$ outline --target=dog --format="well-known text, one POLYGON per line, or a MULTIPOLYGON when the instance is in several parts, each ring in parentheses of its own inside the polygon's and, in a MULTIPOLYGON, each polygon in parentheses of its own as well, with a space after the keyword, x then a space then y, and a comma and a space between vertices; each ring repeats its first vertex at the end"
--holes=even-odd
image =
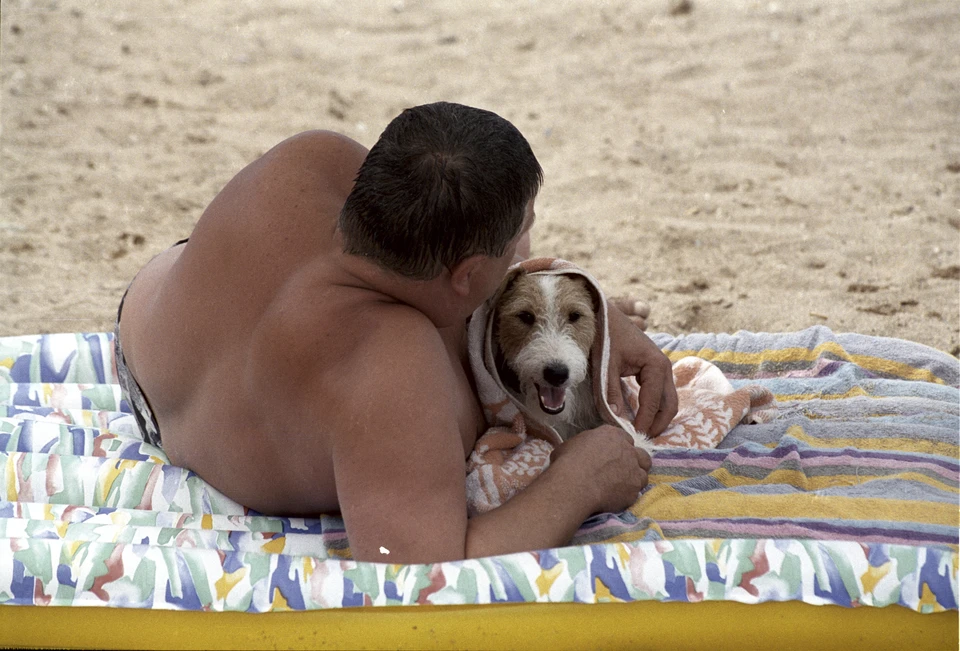
POLYGON ((574 275, 550 274, 531 274, 516 268, 506 278, 494 308, 493 337, 495 343, 497 369, 506 389, 525 406, 530 417, 542 424, 553 427, 563 440, 602 423, 595 404, 590 356, 597 333, 599 305, 585 278, 574 275))

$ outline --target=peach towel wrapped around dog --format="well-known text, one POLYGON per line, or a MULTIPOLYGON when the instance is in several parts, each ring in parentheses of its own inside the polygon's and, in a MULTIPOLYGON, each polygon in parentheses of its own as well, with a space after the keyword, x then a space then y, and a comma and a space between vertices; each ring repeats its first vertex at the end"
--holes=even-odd
MULTIPOLYGON (((679 400, 678 414, 667 429, 652 441, 634 430, 631 421, 638 408, 639 385, 634 378, 621 379, 629 419, 620 418, 611 410, 607 398, 607 377, 609 370, 610 346, 606 299, 596 280, 574 264, 560 259, 538 258, 519 263, 528 273, 569 274, 584 277, 598 296, 600 308, 597 318, 598 335, 594 343, 593 362, 594 384, 601 394, 597 406, 602 419, 625 430, 635 438, 637 445, 649 450, 666 447, 713 448, 739 423, 768 422, 776 416, 776 403, 770 391, 758 384, 735 389, 718 368, 706 360, 694 357, 683 358, 674 364, 673 373, 679 400)), ((473 313, 468 332, 468 346, 471 365, 488 428, 477 442, 468 462, 466 487, 469 515, 486 512, 503 504, 533 481, 549 465, 551 451, 562 442, 556 431, 524 416, 525 407, 507 392, 496 370, 492 325, 494 308, 499 297, 499 292, 473 313)))

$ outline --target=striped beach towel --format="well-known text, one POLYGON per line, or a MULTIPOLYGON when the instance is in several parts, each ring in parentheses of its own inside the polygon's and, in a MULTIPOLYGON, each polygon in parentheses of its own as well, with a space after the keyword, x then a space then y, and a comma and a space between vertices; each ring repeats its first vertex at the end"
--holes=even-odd
POLYGON ((664 450, 657 454, 649 488, 628 513, 597 517, 580 531, 577 541, 695 538, 787 538, 942 546, 955 550, 958 542, 958 436, 960 432, 957 360, 928 348, 900 340, 852 335, 835 335, 824 327, 791 334, 689 335, 680 339, 657 334, 653 337, 673 361, 692 355, 707 359, 719 367, 734 385, 759 382, 776 394, 782 415, 775 422, 735 428, 715 450, 664 450))
POLYGON ((735 427, 716 449, 676 449, 657 454, 649 487, 628 512, 591 517, 569 547, 432 565, 399 565, 352 562, 341 519, 330 514, 311 519, 269 517, 232 502, 188 470, 172 466, 160 450, 138 440, 132 415, 120 395, 109 334, 68 334, 0 338, 0 608, 53 605, 258 612, 390 605, 570 602, 731 600, 747 603, 787 601, 848 606, 899 605, 924 614, 958 609, 958 437, 960 430, 960 363, 949 355, 906 341, 832 332, 818 326, 798 333, 653 336, 674 362, 691 355, 711 361, 736 386, 759 383, 774 393, 781 408, 776 421, 735 427))

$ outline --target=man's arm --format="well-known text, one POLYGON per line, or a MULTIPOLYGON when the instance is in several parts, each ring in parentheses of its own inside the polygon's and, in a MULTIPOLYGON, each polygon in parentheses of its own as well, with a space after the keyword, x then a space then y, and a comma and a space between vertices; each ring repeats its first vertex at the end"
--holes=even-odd
POLYGON ((640 492, 647 483, 652 460, 646 452, 634 446, 633 440, 618 428, 605 425, 599 428, 583 432, 563 443, 551 456, 551 464, 535 481, 508 501, 505 505, 469 520, 466 553, 467 557, 479 557, 515 551, 551 548, 567 544, 585 520, 594 513, 622 511, 635 503, 640 492))
POLYGON ((360 560, 407 563, 442 561, 552 547, 567 543, 580 524, 593 512, 619 510, 632 504, 645 482, 650 458, 617 429, 605 426, 576 437, 576 445, 566 446, 540 478, 501 508, 467 521, 466 509, 464 449, 457 422, 456 402, 461 398, 451 392, 457 381, 440 337, 424 328, 391 333, 388 341, 369 340, 356 358, 362 360, 351 374, 351 396, 340 420, 347 428, 338 433, 333 453, 338 497, 354 557, 360 560))

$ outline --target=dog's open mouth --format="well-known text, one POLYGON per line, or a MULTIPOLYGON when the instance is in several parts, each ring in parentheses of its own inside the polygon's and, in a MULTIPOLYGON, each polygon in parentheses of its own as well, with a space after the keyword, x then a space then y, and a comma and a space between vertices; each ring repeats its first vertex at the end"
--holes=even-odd
POLYGON ((549 414, 554 415, 561 413, 565 406, 565 388, 561 387, 557 387, 543 386, 536 384, 538 392, 540 406, 543 411, 549 414))

